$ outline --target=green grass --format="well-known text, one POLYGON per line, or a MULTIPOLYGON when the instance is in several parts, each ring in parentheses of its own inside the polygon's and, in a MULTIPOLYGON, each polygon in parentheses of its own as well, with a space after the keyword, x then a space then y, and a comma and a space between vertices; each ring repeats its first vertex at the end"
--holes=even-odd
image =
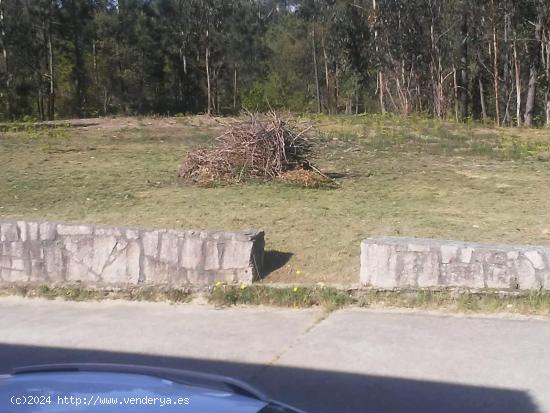
POLYGON ((57 286, 35 284, 0 286, 0 296, 20 296, 30 298, 62 299, 68 301, 89 301, 120 300, 158 302, 167 302, 175 304, 189 303, 198 298, 202 302, 206 301, 217 307, 227 307, 241 305, 264 305, 276 307, 297 308, 319 307, 328 312, 343 308, 400 309, 441 311, 450 313, 483 314, 516 314, 550 316, 550 292, 503 292, 488 290, 475 292, 456 289, 406 291, 380 291, 372 289, 346 289, 320 285, 312 286, 272 286, 264 285, 238 286, 219 283, 213 286, 195 290, 171 287, 136 287, 124 289, 95 289, 74 285, 57 286))
POLYGON ((543 292, 539 291, 516 293, 506 293, 490 290, 473 292, 467 290, 453 289, 402 291, 380 291, 372 289, 343 289, 325 286, 275 287, 256 285, 244 287, 226 285, 217 285, 212 288, 208 299, 211 304, 222 306, 245 305, 265 305, 281 307, 302 308, 318 306, 330 311, 345 307, 354 307, 378 309, 386 309, 390 308, 432 310, 444 311, 454 313, 511 313, 529 315, 539 315, 550 316, 550 292, 543 292))
POLYGON ((373 115, 369 116, 315 116, 298 120, 314 124, 314 141, 318 149, 315 162, 323 171, 341 174, 338 189, 303 189, 280 183, 252 183, 201 188, 179 183, 175 173, 189 149, 211 143, 221 124, 205 117, 106 119, 85 127, 25 128, 13 130, 5 126, 0 133, 0 216, 151 227, 225 229, 261 228, 266 231, 266 249, 291 254, 290 259, 267 276, 263 283, 277 282, 303 284, 321 282, 347 285, 358 282, 360 240, 372 235, 394 235, 535 244, 550 242, 550 162, 538 162, 536 154, 550 149, 550 130, 507 129, 421 118, 373 115))
POLYGON ((63 299, 69 301, 86 301, 119 300, 156 302, 183 303, 189 303, 193 296, 191 290, 182 288, 154 287, 140 287, 121 289, 94 289, 71 285, 64 285, 62 286, 41 284, 37 285, 33 284, 22 285, 14 284, 0 287, 0 296, 18 296, 30 298, 63 299))

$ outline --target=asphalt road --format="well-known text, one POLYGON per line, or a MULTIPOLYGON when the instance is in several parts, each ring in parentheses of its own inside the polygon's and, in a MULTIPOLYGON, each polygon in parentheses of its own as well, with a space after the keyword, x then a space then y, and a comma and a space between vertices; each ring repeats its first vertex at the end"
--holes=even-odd
POLYGON ((0 374, 22 365, 64 362, 107 362, 140 364, 191 369, 226 374, 248 381, 275 398, 314 413, 440 413, 550 413, 550 319, 452 316, 416 313, 379 312, 354 309, 337 311, 327 316, 320 310, 293 310, 262 308, 215 309, 206 305, 177 305, 122 302, 76 303, 3 297, 0 301, 0 374))

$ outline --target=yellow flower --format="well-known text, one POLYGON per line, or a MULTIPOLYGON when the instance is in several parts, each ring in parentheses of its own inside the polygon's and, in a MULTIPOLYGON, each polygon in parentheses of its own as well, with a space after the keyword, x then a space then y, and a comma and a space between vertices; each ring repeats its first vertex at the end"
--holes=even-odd
POLYGON ((298 287, 294 287, 293 290, 293 292, 298 292, 298 287))
POLYGON ((301 271, 300 270, 296 270, 296 274, 299 275, 301 274, 301 271))
POLYGON ((241 284, 240 289, 242 290, 246 289, 247 286, 243 284, 241 284))
POLYGON ((215 286, 218 287, 222 286, 223 283, 221 281, 217 281, 219 282, 216 282, 215 286))

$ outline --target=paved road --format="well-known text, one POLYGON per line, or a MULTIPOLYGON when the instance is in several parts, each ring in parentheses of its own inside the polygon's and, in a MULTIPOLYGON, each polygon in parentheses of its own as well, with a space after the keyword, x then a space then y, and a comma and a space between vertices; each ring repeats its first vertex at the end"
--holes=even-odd
POLYGON ((57 362, 118 362, 194 369, 231 375, 251 382, 275 398, 294 404, 313 413, 433 413, 437 412, 452 413, 550 413, 550 319, 516 319, 449 316, 414 313, 387 313, 353 309, 337 311, 327 317, 319 310, 289 310, 258 308, 235 308, 219 310, 205 305, 178 305, 121 302, 79 303, 11 298, 2 298, 0 302, 0 374, 20 365, 57 362))

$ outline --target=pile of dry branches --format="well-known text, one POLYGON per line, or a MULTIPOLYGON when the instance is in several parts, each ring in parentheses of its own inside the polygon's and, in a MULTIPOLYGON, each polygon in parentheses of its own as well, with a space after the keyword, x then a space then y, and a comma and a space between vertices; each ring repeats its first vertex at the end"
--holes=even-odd
POLYGON ((273 112, 265 116, 251 115, 249 120, 228 125, 226 131, 216 139, 216 147, 199 149, 190 153, 183 163, 179 171, 179 176, 192 181, 201 183, 219 180, 237 182, 250 177, 256 177, 272 179, 281 176, 284 172, 300 169, 310 169, 311 166, 307 158, 312 152, 312 146, 306 134, 309 128, 298 131, 273 112))

